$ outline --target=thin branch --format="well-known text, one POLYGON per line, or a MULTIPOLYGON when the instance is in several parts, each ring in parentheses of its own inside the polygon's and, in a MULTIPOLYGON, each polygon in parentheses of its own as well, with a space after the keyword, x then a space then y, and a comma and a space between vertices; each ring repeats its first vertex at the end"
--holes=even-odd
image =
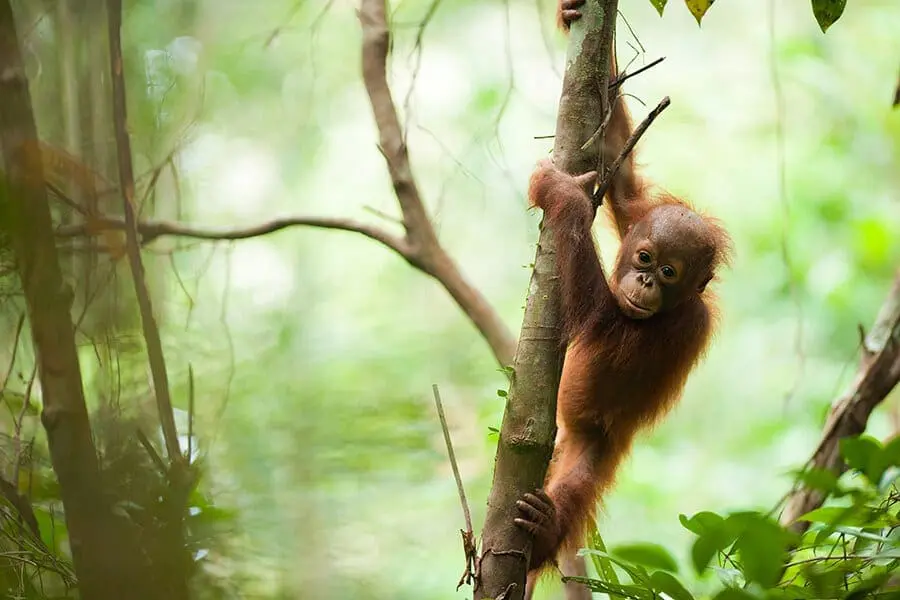
POLYGON ((620 154, 615 160, 607 172, 594 195, 593 200, 595 208, 600 205, 604 196, 608 190, 616 174, 624 161, 632 151, 637 143, 652 123, 670 104, 670 100, 667 95, 660 102, 647 116, 632 133, 626 142, 620 154))
POLYGON ((18 353, 19 343, 24 325, 26 315, 24 311, 20 315, 17 324, 16 329, 11 348, 11 355, 7 372, 0 387, 0 392, 4 392, 8 386, 9 379, 13 372, 18 353))
MULTIPOLYGON (((839 451, 840 439, 864 433, 870 415, 900 381, 900 271, 898 271, 889 294, 880 309, 874 326, 866 337, 859 368, 849 391, 835 401, 819 443, 808 463, 812 467, 833 472, 839 476, 846 468, 839 451)), ((796 520, 801 516, 821 505, 826 496, 820 491, 798 485, 789 496, 780 520, 783 525, 798 533, 803 533, 809 526, 808 522, 796 520)))
MULTIPOLYGON (((270 220, 250 227, 230 229, 215 229, 162 220, 143 220, 137 222, 137 228, 142 244, 146 245, 162 237, 170 236, 215 241, 234 241, 267 235, 290 227, 305 226, 354 232, 376 240, 407 258, 410 252, 404 239, 390 234, 379 228, 348 219, 321 217, 288 217, 270 220)), ((94 235, 110 230, 124 230, 127 226, 123 219, 115 217, 103 217, 90 222, 61 226, 56 229, 57 237, 70 238, 94 235)))
MULTIPOLYGON (((504 366, 512 362, 516 346, 515 338, 481 293, 466 280, 453 260, 441 246, 423 202, 411 169, 404 135, 387 80, 387 60, 391 40, 386 18, 386 0, 363 0, 358 13, 363 33, 362 54, 362 75, 379 135, 379 149, 385 160, 402 215, 402 223, 405 229, 404 245, 407 250, 403 255, 412 264, 440 282, 470 319, 491 347, 498 362, 504 366)), ((434 1, 432 10, 438 5, 434 1)))
POLYGON ((439 391, 437 384, 433 384, 432 388, 435 402, 452 469, 454 476, 456 482, 467 530, 471 532, 473 530, 471 516, 453 447, 439 391))
POLYGON ((664 61, 666 57, 659 57, 648 64, 630 73, 622 73, 617 76, 616 79, 609 83, 609 89, 612 90, 621 86, 625 81, 650 69, 664 61))
POLYGON ((127 129, 126 97, 121 42, 122 0, 108 0, 107 4, 110 53, 110 66, 113 98, 112 103, 120 183, 123 194, 123 205, 126 239, 126 249, 135 289, 155 392, 158 410, 166 448, 170 461, 176 461, 180 456, 180 451, 161 341, 146 283, 144 269, 141 258, 134 201, 134 178, 129 135, 127 129))
POLYGON ((475 578, 475 566, 477 559, 477 551, 470 512, 462 480, 459 471, 439 391, 437 384, 433 384, 432 388, 436 407, 458 491, 466 525, 466 529, 461 531, 466 562, 466 568, 457 585, 457 591, 464 583, 468 584, 473 582, 475 578))

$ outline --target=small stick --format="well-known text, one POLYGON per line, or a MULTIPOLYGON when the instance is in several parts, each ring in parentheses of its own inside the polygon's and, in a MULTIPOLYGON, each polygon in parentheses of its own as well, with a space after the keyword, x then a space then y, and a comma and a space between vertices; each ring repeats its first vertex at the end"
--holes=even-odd
POLYGON ((659 64, 666 59, 664 57, 660 57, 630 73, 623 73, 616 77, 616 79, 609 83, 609 89, 612 90, 618 87, 627 80, 659 64))
POLYGON ((446 419, 439 391, 437 384, 433 384, 432 388, 436 406, 442 430, 458 491, 466 525, 466 530, 461 530, 466 558, 466 568, 457 586, 457 590, 465 583, 471 583, 474 579, 474 567, 476 560, 476 549, 470 512, 452 444, 446 419))
POLYGON ((620 154, 616 159, 603 179, 593 197, 594 205, 596 207, 600 206, 603 198, 610 186, 615 175, 618 171, 625 159, 631 152, 639 140, 659 114, 670 105, 670 99, 667 95, 660 102, 647 116, 633 132, 627 141, 620 154))
POLYGON ((437 384, 433 384, 433 392, 439 418, 453 472, 455 478, 468 532, 473 530, 470 512, 458 467, 449 432, 437 384))

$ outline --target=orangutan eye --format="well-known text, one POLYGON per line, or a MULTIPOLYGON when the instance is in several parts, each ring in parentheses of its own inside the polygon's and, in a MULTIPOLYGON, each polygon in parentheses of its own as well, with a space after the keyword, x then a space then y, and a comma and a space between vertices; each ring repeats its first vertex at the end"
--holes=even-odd
POLYGON ((640 251, 638 254, 638 258, 641 263, 644 264, 649 264, 651 261, 651 256, 648 252, 644 251, 640 251))
POLYGON ((662 266, 661 272, 663 276, 669 279, 673 279, 676 275, 676 272, 674 268, 668 265, 662 266))

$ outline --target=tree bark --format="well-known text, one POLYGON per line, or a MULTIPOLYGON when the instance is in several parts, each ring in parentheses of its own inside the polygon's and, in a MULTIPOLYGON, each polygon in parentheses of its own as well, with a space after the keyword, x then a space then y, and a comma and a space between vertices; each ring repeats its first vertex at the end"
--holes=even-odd
MULTIPOLYGON (((494 476, 483 534, 479 573, 474 590, 474 600, 487 599, 520 600, 524 595, 526 573, 531 551, 531 537, 514 525, 515 503, 523 494, 542 486, 553 448, 556 430, 555 407, 564 349, 561 343, 559 288, 555 262, 555 246, 552 233, 542 225, 526 304, 496 456, 494 476)), ((571 29, 562 94, 560 99, 553 158, 556 165, 569 173, 578 174, 598 168, 602 136, 594 136, 602 124, 608 106, 607 95, 617 4, 617 0, 588 0, 583 8, 583 16, 571 29), (593 135, 596 140, 588 148, 581 148, 593 135)))
POLYGON ((0 5, 0 136, 5 174, 0 183, 0 225, 10 239, 23 289, 38 364, 43 406, 41 418, 46 430, 53 468, 59 480, 71 550, 81 596, 84 600, 132 598, 143 598, 142 581, 137 579, 138 554, 136 546, 129 543, 103 495, 101 477, 86 407, 70 312, 73 292, 64 284, 56 251, 31 100, 10 3, 4 0, 0 5))
MULTIPOLYGON (((835 401, 819 443, 808 463, 811 467, 827 470, 839 476, 846 468, 839 451, 839 443, 842 438, 858 435, 865 431, 868 419, 873 411, 900 381, 900 271, 898 271, 889 294, 880 309, 874 326, 864 340, 860 366, 849 391, 835 401)), ((788 498, 780 519, 783 526, 800 535, 809 528, 810 522, 796 520, 802 515, 820 506, 825 501, 825 495, 820 491, 799 485, 788 498)))

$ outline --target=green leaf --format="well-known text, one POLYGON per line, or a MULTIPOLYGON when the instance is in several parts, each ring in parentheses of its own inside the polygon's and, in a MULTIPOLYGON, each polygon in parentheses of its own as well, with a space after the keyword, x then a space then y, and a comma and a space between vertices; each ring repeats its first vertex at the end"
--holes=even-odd
POLYGON ((507 391, 502 389, 498 389, 497 392, 497 396, 504 398, 506 398, 508 395, 507 391))
POLYGON ((766 600, 804 600, 818 598, 820 597, 808 589, 797 585, 786 585, 786 586, 773 589, 768 591, 766 595, 766 600))
POLYGON ((641 586, 633 585, 623 585, 615 584, 585 577, 572 576, 570 577, 562 577, 562 582, 575 582, 584 584, 593 591, 614 595, 622 596, 634 600, 649 600, 653 598, 653 593, 641 586))
POLYGON ((864 506, 850 506, 848 507, 822 507, 800 516, 798 520, 823 523, 832 526, 841 525, 855 527, 883 527, 897 524, 896 520, 884 511, 864 506))
POLYGON ((692 546, 691 553, 692 562, 696 572, 699 576, 703 573, 718 550, 718 546, 711 537, 699 537, 692 546))
POLYGON ((845 438, 840 441, 840 448, 841 454, 848 466, 865 474, 868 479, 877 485, 887 466, 884 462, 884 450, 880 442, 871 436, 863 435, 864 436, 845 438))
POLYGON ((889 466, 900 466, 900 436, 897 436, 884 446, 883 455, 889 466))
POLYGON ((693 600, 693 596, 675 577, 668 573, 663 571, 656 571, 651 576, 651 585, 655 591, 664 593, 674 600, 693 600))
POLYGON ((748 581, 754 581, 767 588, 775 586, 780 577, 788 540, 788 535, 776 522, 760 516, 753 525, 746 528, 735 542, 735 547, 740 555, 744 575, 748 581))
POLYGON ((714 597, 714 600, 757 600, 757 597, 745 590, 737 588, 725 588, 714 597))
MULTIPOLYGON (((600 551, 589 553, 593 564, 600 578, 610 583, 618 585, 619 581, 618 576, 613 566, 613 561, 608 557, 606 547, 604 542, 596 527, 596 524, 592 524, 591 532, 589 542, 589 549, 600 551)), ((623 597, 613 593, 609 595, 610 600, 617 600, 623 597)))
POLYGON ((607 559, 624 570, 627 573, 634 583, 648 588, 650 584, 650 576, 646 569, 642 566, 633 564, 617 558, 605 552, 589 549, 583 549, 577 554, 584 555, 597 555, 607 559))
POLYGON ((821 491, 830 494, 838 488, 838 477, 832 472, 828 470, 819 468, 811 468, 794 472, 797 482, 801 483, 809 488, 821 491))
POLYGON ((643 565, 652 569, 657 569, 665 571, 674 572, 678 572, 678 566, 676 561, 666 549, 658 545, 650 543, 631 543, 617 546, 610 551, 611 554, 617 556, 622 559, 639 565, 643 565))
POLYGON ((846 5, 846 0, 812 0, 812 7, 814 15, 823 33, 841 17, 846 5))
POLYGON ((855 528, 843 527, 836 527, 835 530, 840 533, 880 543, 892 543, 891 539, 877 534, 860 530, 855 528))
POLYGON ((697 513, 689 519, 683 514, 679 515, 679 519, 682 525, 690 531, 698 535, 705 535, 721 527, 725 521, 724 518, 713 512, 707 511, 703 511, 697 513))
POLYGON ((824 523, 831 525, 840 523, 851 524, 859 524, 858 520, 854 518, 854 513, 858 512, 858 508, 854 506, 848 507, 821 507, 813 510, 797 518, 798 521, 804 521, 824 523))
POLYGON ((667 0, 650 0, 650 2, 657 11, 660 16, 663 16, 663 12, 667 2, 667 0))
POLYGON ((704 15, 713 4, 715 0, 685 0, 685 3, 690 11, 694 16, 699 26, 704 15))

